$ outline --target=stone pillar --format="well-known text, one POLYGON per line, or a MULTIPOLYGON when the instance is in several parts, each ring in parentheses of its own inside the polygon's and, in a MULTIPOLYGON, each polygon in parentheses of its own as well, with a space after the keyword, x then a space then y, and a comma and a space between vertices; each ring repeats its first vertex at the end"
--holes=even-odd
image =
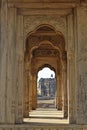
POLYGON ((75 104, 76 106, 75 99, 75 95, 76 97, 75 92, 75 87, 74 89, 75 85, 74 87, 75 83, 74 85, 75 81, 75 70, 74 61, 74 57, 73 53, 69 54, 68 55, 68 59, 69 57, 68 62, 68 67, 69 71, 68 69, 68 74, 69 78, 68 76, 69 80, 68 84, 69 98, 68 102, 69 106, 69 122, 71 123, 75 123, 76 122, 76 118, 74 117, 77 115, 73 115, 77 113, 74 113, 74 112, 76 108, 75 104))
POLYGON ((63 60, 62 58, 63 62, 63 63, 62 67, 63 65, 62 72, 62 87, 63 93, 62 91, 63 95, 63 106, 64 118, 67 118, 68 116, 68 95, 67 82, 67 56, 66 52, 63 52, 63 58, 62 56, 63 60))
POLYGON ((36 74, 34 74, 33 79, 32 92, 32 96, 33 94, 32 98, 33 102, 32 100, 33 105, 32 103, 32 109, 35 110, 37 106, 37 78, 36 74))
POLYGON ((75 25, 78 25, 78 28, 76 28, 77 30, 76 29, 77 33, 77 37, 76 37, 77 39, 78 37, 76 46, 77 50, 75 51, 77 51, 76 64, 77 70, 76 68, 77 74, 77 78, 76 76, 77 81, 76 96, 77 101, 76 103, 77 109, 76 107, 77 117, 76 115, 77 119, 77 124, 86 124, 87 126, 87 7, 83 6, 81 6, 77 8, 76 13, 75 11, 77 18, 77 22, 76 20, 77 24, 75 25))
POLYGON ((7 95, 6 110, 6 117, 7 123, 15 123, 15 104, 16 106, 15 102, 16 103, 15 99, 16 93, 16 88, 15 90, 16 86, 16 9, 14 8, 8 8, 8 43, 7 50, 8 48, 7 59, 7 95))
POLYGON ((75 123, 76 121, 76 101, 75 103, 76 99, 76 95, 75 90, 76 92, 75 76, 75 44, 78 44, 76 43, 75 42, 75 38, 74 33, 75 35, 74 30, 74 19, 73 14, 71 14, 67 16, 67 24, 68 28, 67 37, 68 44, 67 49, 67 86, 69 94, 67 95, 69 95, 68 106, 69 106, 68 108, 69 112, 68 110, 69 118, 69 122, 71 123, 75 123))
POLYGON ((1 0, 0 3, 0 14, 1 18, 0 21, 1 25, 0 32, 1 37, 0 40, 0 123, 6 123, 6 110, 7 94, 7 48, 8 44, 7 33, 8 35, 7 30, 7 0, 1 0))
MULTIPOLYGON (((26 64, 25 62, 24 73, 24 92, 23 96, 24 94, 23 100, 24 98, 24 102, 23 109, 24 107, 23 112, 23 117, 27 118, 28 116, 29 118, 29 65, 28 61, 26 62, 25 60, 26 64)), ((25 57, 25 59, 26 59, 26 58, 25 57)))
POLYGON ((17 76, 16 83, 16 123, 22 123, 23 121, 23 84, 24 86, 23 79, 23 72, 24 58, 24 49, 23 38, 24 40, 23 33, 23 16, 19 15, 17 17, 17 30, 16 34, 17 32, 17 36, 16 51, 16 78, 17 76))
POLYGON ((32 89, 33 77, 31 74, 31 72, 29 72, 29 111, 33 110, 32 109, 32 89))
POLYGON ((62 111, 62 91, 61 78, 61 74, 59 73, 57 77, 57 102, 58 106, 57 104, 57 109, 62 111))
POLYGON ((56 75, 56 107, 58 110, 58 77, 56 75))

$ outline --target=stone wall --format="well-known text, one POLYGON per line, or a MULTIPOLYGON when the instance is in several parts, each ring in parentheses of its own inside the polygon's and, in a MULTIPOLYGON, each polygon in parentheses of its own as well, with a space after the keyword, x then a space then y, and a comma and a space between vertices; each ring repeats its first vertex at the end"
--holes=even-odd
POLYGON ((77 28, 78 34, 77 32, 78 36, 77 34, 78 39, 77 46, 78 46, 77 51, 77 84, 78 82, 77 87, 77 114, 78 116, 77 121, 80 125, 80 123, 82 124, 86 124, 87 122, 87 21, 86 23, 87 19, 87 8, 82 6, 80 7, 78 7, 77 10, 77 28))

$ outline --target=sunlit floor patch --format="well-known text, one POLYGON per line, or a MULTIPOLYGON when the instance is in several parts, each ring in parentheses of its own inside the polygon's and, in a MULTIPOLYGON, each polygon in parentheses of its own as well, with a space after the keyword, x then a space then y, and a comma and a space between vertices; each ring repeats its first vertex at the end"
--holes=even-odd
POLYGON ((48 118, 50 119, 46 119, 40 118, 41 119, 35 118, 24 118, 24 122, 27 123, 39 123, 52 124, 68 124, 69 123, 68 119, 52 119, 48 118))
POLYGON ((41 108, 43 109, 38 108, 37 110, 34 110, 29 113, 29 117, 33 118, 31 117, 37 117, 37 118, 41 117, 44 118, 42 117, 47 118, 47 117, 50 118, 48 117, 55 118, 63 118, 63 112, 62 111, 58 111, 55 109, 46 109, 48 108, 45 109, 41 108))
POLYGON ((49 123, 54 124, 68 124, 69 123, 68 119, 64 119, 63 116, 63 112, 62 111, 58 111, 55 109, 51 109, 47 108, 49 109, 39 108, 36 110, 34 110, 29 113, 29 118, 24 118, 23 122, 24 121, 26 123, 42 123, 51 124, 49 123))

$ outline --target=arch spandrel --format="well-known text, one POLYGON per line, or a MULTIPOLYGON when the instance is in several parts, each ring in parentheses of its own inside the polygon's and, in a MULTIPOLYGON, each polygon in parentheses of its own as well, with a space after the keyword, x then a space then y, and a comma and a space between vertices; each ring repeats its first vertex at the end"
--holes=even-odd
POLYGON ((53 36, 47 36, 43 35, 45 36, 36 36, 28 37, 28 48, 29 46, 28 50, 30 50, 35 46, 39 46, 41 42, 46 41, 47 41, 51 42, 54 46, 58 48, 62 51, 64 50, 65 46, 65 42, 63 37, 58 35, 57 37, 57 35, 53 36))
POLYGON ((31 71, 37 73, 40 69, 44 67, 48 67, 53 70, 57 70, 56 71, 56 73, 58 69, 57 68, 57 63, 56 65, 57 60, 56 62, 54 58, 54 61, 52 58, 50 59, 43 58, 39 57, 41 58, 36 58, 32 59, 31 66, 31 71), (53 68, 54 68, 55 69, 53 69, 53 68))

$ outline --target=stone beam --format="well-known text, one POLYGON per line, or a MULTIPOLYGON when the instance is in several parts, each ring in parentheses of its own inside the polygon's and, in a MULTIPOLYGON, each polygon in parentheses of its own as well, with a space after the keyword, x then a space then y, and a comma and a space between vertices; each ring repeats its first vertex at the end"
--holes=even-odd
POLYGON ((36 9, 43 9, 41 8, 46 9, 55 9, 53 8, 57 9, 60 8, 58 9, 62 8, 60 9, 74 8, 76 5, 77 4, 73 2, 71 3, 41 3, 43 2, 39 3, 31 3, 21 2, 23 3, 18 2, 12 3, 14 2, 9 2, 8 5, 8 7, 14 7, 14 6, 18 8, 27 8, 31 9, 29 8, 36 9))
POLYGON ((46 10, 42 9, 38 9, 40 10, 34 9, 18 9, 18 14, 23 15, 32 15, 30 16, 35 15, 62 15, 60 16, 71 14, 72 13, 72 9, 63 9, 65 10, 61 9, 63 10, 59 9, 52 10, 44 9, 46 10))
POLYGON ((33 3, 37 2, 37 3, 41 2, 45 3, 49 2, 50 4, 50 2, 55 3, 61 3, 59 2, 63 3, 67 2, 65 3, 73 3, 71 2, 77 3, 81 1, 79 0, 8 0, 8 2, 22 2, 33 3))

